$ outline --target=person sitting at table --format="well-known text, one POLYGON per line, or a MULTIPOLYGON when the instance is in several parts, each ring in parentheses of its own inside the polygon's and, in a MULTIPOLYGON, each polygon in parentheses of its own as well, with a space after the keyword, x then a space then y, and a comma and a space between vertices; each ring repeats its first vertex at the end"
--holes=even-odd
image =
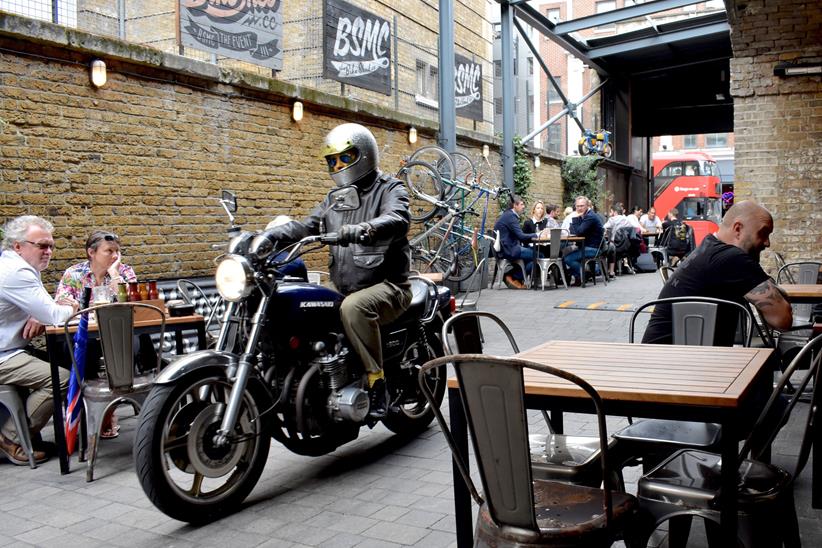
POLYGON ((662 230, 662 221, 656 214, 655 207, 650 207, 647 214, 643 215, 640 219, 640 224, 644 233, 645 232, 660 233, 662 230))
MULTIPOLYGON (((118 236, 112 232, 96 230, 89 235, 84 246, 88 259, 70 267, 63 274, 56 291, 56 299, 70 298, 78 302, 82 300, 84 289, 108 285, 113 295, 117 295, 117 284, 136 282, 137 278, 133 268, 121 262, 120 243, 118 236)), ((98 374, 101 351, 97 340, 88 343, 85 372, 87 376, 98 374)), ((105 440, 119 436, 119 426, 113 409, 104 417, 100 437, 105 440)), ((150 338, 143 337, 141 343, 150 344, 150 338)))
MULTIPOLYGON (((754 305, 763 319, 778 331, 792 327, 792 316, 791 307, 779 288, 759 265, 760 252, 769 246, 769 236, 773 230, 773 219, 767 210, 751 201, 744 201, 736 204, 727 211, 717 232, 706 237, 698 248, 686 258, 671 276, 657 298, 695 296, 710 297, 734 301, 744 305, 746 301, 754 305)), ((642 343, 672 344, 671 305, 657 305, 654 310, 643 337, 642 343)), ((716 323, 717 327, 715 346, 732 346, 734 342, 738 313, 720 310, 716 323)))
POLYGON ((642 230, 642 226, 640 222, 640 219, 642 215, 642 208, 638 206, 634 206, 632 213, 626 216, 631 225, 636 228, 642 230))
POLYGON ((582 280, 580 271, 583 258, 594 257, 598 252, 603 236, 603 226, 598 216, 588 207, 589 201, 585 196, 578 196, 575 201, 575 205, 577 216, 572 220, 570 228, 571 234, 584 237, 584 243, 582 248, 572 252, 564 257, 564 262, 572 277, 571 285, 580 285, 582 280))
POLYGON ((531 217, 525 220, 522 226, 523 231, 527 233, 538 233, 547 227, 548 219, 545 204, 541 200, 537 200, 532 207, 531 217))
MULTIPOLYGON (((519 195, 511 195, 510 208, 503 212, 494 225, 494 230, 499 232, 501 248, 501 256, 510 261, 523 260, 526 269, 525 276, 530 273, 534 255, 532 248, 522 245, 529 244, 538 236, 536 232, 524 232, 520 226, 519 217, 525 209, 525 203, 519 195)), ((525 285, 519 268, 513 267, 510 274, 505 272, 503 279, 506 286, 512 289, 527 289, 525 285)))
POLYGON ((564 230, 563 235, 566 235, 570 233, 570 226, 572 221, 577 215, 576 211, 570 206, 565 208, 564 213, 563 220, 560 227, 564 230))
POLYGON ((665 247, 669 262, 671 266, 675 266, 685 257, 695 249, 695 240, 693 228, 678 219, 678 212, 675 208, 669 211, 668 216, 671 220, 667 224, 669 225, 664 228, 660 241, 665 247))
POLYGON ((546 224, 545 228, 549 229, 556 228, 561 228, 561 224, 557 217, 560 215, 560 206, 555 204, 546 204, 546 224))
MULTIPOLYGON (((27 345, 32 338, 43 333, 47 324, 62 324, 79 308, 79 304, 68 296, 54 301, 43 286, 40 275, 48 266, 54 250, 53 225, 48 221, 36 216, 24 215, 10 221, 5 225, 0 258, 0 384, 12 385, 31 391, 25 401, 34 450, 34 460, 39 463, 48 459, 46 446, 38 434, 53 413, 51 368, 48 363, 34 356, 27 345)), ((28 457, 19 442, 12 418, 10 417, 2 426, 0 438, 0 450, 14 465, 29 465, 28 457)), ((59 382, 63 391, 68 386, 69 370, 59 369, 59 382)))

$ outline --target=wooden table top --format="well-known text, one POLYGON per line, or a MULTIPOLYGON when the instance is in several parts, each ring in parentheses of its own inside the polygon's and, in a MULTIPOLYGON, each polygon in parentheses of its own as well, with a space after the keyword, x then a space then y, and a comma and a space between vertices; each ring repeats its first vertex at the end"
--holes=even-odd
MULTIPOLYGON (((584 241, 585 238, 582 236, 578 236, 571 235, 567 236, 562 236, 561 239, 563 241, 584 241)), ((550 243, 550 237, 548 238, 537 238, 533 240, 536 243, 550 243)))
POLYGON ((780 284, 780 289, 781 287, 790 301, 792 298, 811 299, 815 299, 822 300, 822 284, 780 284))
MULTIPOLYGON (((696 405, 718 407, 734 407, 763 367, 772 350, 762 348, 680 346, 574 341, 551 341, 517 354, 518 358, 553 366, 576 374, 591 384, 604 400, 696 405)), ((532 370, 525 370, 526 394, 569 397, 587 397, 582 390, 567 381, 532 370)), ((457 387, 456 379, 451 377, 448 382, 449 387, 457 387)))
MULTIPOLYGON (((165 321, 166 326, 197 322, 204 322, 204 316, 197 314, 176 317, 166 316, 165 321)), ((155 326, 159 326, 161 322, 158 317, 157 319, 139 320, 134 322, 134 327, 138 328, 155 326)), ((60 335, 64 334, 64 326, 46 326, 45 335, 60 335)), ((96 332, 97 328, 96 322, 89 322, 89 331, 96 332)), ((74 333, 77 329, 77 325, 72 325, 68 328, 70 333, 74 333)))

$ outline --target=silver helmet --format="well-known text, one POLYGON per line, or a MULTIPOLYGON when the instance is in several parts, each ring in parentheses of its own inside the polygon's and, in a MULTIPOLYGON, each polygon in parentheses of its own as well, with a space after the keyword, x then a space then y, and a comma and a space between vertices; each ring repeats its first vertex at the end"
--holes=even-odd
MULTIPOLYGON (((379 159, 378 149, 376 140, 371 132, 363 126, 355 123, 346 123, 338 126, 329 132, 325 138, 322 149, 322 156, 326 158, 331 155, 338 154, 355 148, 357 155, 356 160, 341 170, 330 175, 339 188, 353 184, 378 169, 379 159)), ((330 172, 334 166, 329 166, 330 172)))

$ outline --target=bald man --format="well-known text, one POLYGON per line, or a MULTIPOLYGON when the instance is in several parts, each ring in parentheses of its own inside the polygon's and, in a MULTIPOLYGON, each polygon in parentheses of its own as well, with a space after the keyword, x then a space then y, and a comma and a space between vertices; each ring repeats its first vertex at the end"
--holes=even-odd
MULTIPOLYGON (((701 244, 679 267, 659 294, 659 298, 694 296, 719 298, 744 304, 746 300, 755 306, 764 320, 776 330, 790 329, 792 323, 791 307, 777 286, 762 269, 759 263, 760 252, 769 246, 769 236, 773 230, 773 219, 768 211, 751 201, 744 201, 734 205, 727 211, 717 232, 706 237, 701 244)), ((672 344, 671 305, 656 306, 643 338, 642 343, 672 344)), ((733 311, 720 309, 716 324, 717 330, 714 344, 718 346, 733 346, 738 314, 733 311)))

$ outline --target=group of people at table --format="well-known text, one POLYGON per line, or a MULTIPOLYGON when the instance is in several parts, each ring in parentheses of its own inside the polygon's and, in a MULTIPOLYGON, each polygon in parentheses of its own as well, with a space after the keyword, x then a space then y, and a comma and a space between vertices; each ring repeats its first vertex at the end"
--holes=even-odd
MULTIPOLYGON (((60 325, 80 309, 85 289, 107 285, 116 293, 117 284, 137 281, 134 270, 121 261, 120 241, 117 235, 109 231, 94 230, 85 241, 86 259, 68 268, 63 275, 52 298, 41 281, 41 272, 47 268, 54 252, 53 224, 39 216, 25 215, 12 220, 5 225, 0 258, 0 384, 13 385, 30 392, 25 400, 36 462, 45 462, 55 451, 54 445, 43 441, 38 433, 52 415, 52 383, 50 366, 38 351, 29 346, 31 339, 43 333, 46 325, 60 325)), ((11 463, 28 466, 28 457, 22 447, 11 417, 0 428, 0 451, 11 463)), ((87 354, 86 376, 99 374, 99 348, 90 344, 87 354)), ((114 414, 110 412, 104 421, 101 438, 117 437, 119 428, 114 414)), ((65 392, 69 377, 68 370, 60 369, 61 389, 65 392)))
MULTIPOLYGON (((580 270, 583 259, 593 257, 602 252, 608 257, 608 277, 614 280, 618 253, 635 258, 639 250, 641 237, 660 235, 670 227, 673 233, 679 227, 683 227, 682 234, 688 227, 678 219, 678 210, 672 209, 662 221, 652 206, 645 215, 638 206, 628 215, 622 203, 615 203, 610 209, 610 215, 607 219, 593 208, 591 201, 584 196, 576 197, 573 210, 569 205, 560 221, 560 206, 538 200, 533 204, 530 217, 520 221, 526 206, 521 196, 512 195, 510 207, 501 214, 494 227, 500 238, 500 257, 512 261, 522 260, 525 266, 525 272, 514 266, 502 276, 506 286, 513 289, 526 289, 523 277, 530 275, 535 259, 545 254, 535 242, 550 240, 550 229, 562 229, 562 237, 576 236, 585 240, 578 246, 573 242, 563 249, 563 261, 572 285, 581 285, 582 275, 580 270), (622 252, 624 239, 635 239, 637 252, 633 254, 622 252)), ((682 257, 692 250, 684 248, 672 250, 672 255, 682 257)))

